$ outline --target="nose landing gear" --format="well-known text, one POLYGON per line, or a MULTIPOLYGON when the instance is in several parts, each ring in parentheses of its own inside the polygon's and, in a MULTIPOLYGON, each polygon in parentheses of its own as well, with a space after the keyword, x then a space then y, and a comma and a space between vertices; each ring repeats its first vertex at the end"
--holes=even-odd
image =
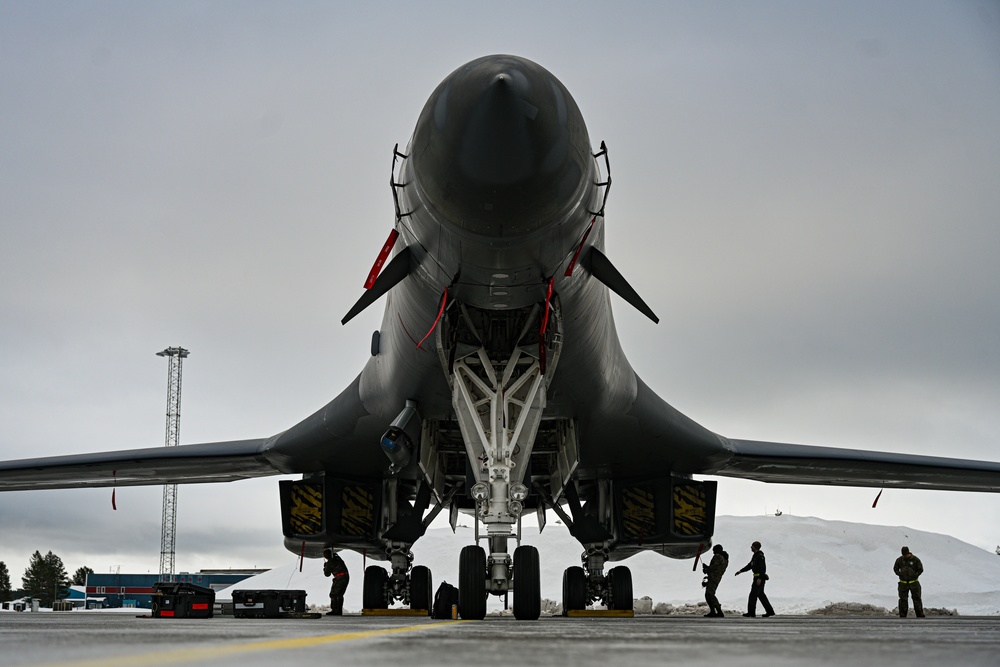
POLYGON ((540 563, 538 551, 534 546, 523 545, 514 550, 512 565, 506 554, 492 554, 491 558, 499 556, 506 558, 488 561, 485 550, 477 545, 470 545, 461 550, 459 568, 459 613, 463 619, 482 620, 486 614, 487 598, 489 594, 506 596, 509 592, 513 592, 513 612, 516 619, 523 620, 538 620, 541 610, 540 563))

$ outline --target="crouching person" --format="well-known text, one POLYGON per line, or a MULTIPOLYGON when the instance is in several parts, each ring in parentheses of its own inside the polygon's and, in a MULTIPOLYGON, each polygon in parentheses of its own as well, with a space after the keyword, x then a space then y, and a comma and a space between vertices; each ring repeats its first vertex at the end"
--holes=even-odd
POLYGON ((326 615, 342 615, 344 598, 349 582, 349 571, 342 558, 330 548, 326 548, 323 553, 325 558, 324 567, 324 576, 333 577, 330 592, 331 610, 326 615))

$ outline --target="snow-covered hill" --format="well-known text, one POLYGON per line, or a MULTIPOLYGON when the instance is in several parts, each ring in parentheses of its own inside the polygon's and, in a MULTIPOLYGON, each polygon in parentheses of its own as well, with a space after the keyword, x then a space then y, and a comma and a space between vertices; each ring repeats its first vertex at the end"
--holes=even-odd
MULTIPOLYGON (((768 560, 768 595, 778 613, 800 613, 836 602, 860 602, 892 609, 896 603, 896 579, 891 568, 904 544, 923 561, 925 572, 921 579, 925 606, 955 609, 962 615, 1000 614, 1000 556, 945 535, 898 527, 880 526, 785 515, 777 517, 717 517, 715 540, 730 554, 730 567, 717 593, 725 608, 744 609, 751 575, 732 576, 751 559, 750 542, 759 540, 768 560)), ((681 604, 702 601, 701 572, 692 570, 693 561, 676 561, 649 552, 621 562, 632 569, 635 597, 650 596, 655 603, 681 604)), ((562 571, 568 566, 580 564, 581 547, 561 525, 551 524, 540 535, 532 529, 525 530, 524 542, 539 548, 543 597, 561 602, 562 571)), ((305 589, 308 604, 328 604, 329 580, 322 576, 322 560, 305 560, 301 574, 297 558, 289 554, 289 563, 234 586, 241 589, 305 589)), ((457 584, 459 550, 473 541, 473 529, 460 527, 455 535, 448 529, 431 529, 414 547, 415 563, 431 567, 435 590, 442 580, 457 584)), ((362 606, 363 555, 343 552, 352 576, 344 609, 357 612, 362 606)), ((499 609, 503 603, 491 597, 489 609, 499 609)), ((217 599, 231 599, 231 594, 223 590, 217 599)))

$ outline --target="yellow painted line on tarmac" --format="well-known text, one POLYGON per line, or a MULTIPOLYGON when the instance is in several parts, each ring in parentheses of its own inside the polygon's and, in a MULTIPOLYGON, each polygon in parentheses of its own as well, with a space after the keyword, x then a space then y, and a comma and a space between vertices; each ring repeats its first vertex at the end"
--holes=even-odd
POLYGON ((163 665, 223 658, 235 655, 254 652, 305 648, 344 641, 350 641, 437 628, 447 625, 468 622, 451 620, 432 623, 384 629, 261 641, 215 646, 169 650, 152 653, 129 654, 120 656, 108 656, 77 661, 63 660, 57 662, 32 665, 34 667, 134 667, 138 665, 163 665))

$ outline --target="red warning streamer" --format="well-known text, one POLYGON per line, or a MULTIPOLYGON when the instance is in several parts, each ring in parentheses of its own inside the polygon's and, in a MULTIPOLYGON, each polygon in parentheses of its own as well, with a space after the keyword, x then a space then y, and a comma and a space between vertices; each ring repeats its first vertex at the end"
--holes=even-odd
POLYGON ((596 221, 596 215, 592 219, 590 224, 584 234, 582 239, 571 260, 564 274, 567 278, 571 276, 583 247, 596 221))
POLYGON ((300 559, 299 572, 301 573, 303 568, 304 554, 306 546, 306 543, 303 539, 300 554, 300 559))
POLYGON ((428 338, 435 329, 439 322, 446 306, 449 288, 445 287, 442 297, 440 307, 436 317, 428 332, 425 335, 417 344, 417 349, 422 349, 421 346, 424 341, 428 338))
MULTIPOLYGON (((113 510, 117 510, 116 503, 116 485, 113 489, 112 497, 111 501, 113 510)), ((113 471, 113 475, 115 486, 116 484, 116 471, 113 471)))
POLYGON ((394 227, 391 231, 376 260, 372 267, 364 285, 365 290, 371 289, 375 282, 383 266, 399 235, 399 233, 394 227))
POLYGON ((547 288, 545 300, 545 308, 539 331, 539 362, 541 374, 544 375, 546 370, 545 339, 550 312, 550 305, 554 282, 554 276, 549 278, 547 288))
POLYGON ((699 546, 695 561, 693 566, 692 571, 696 571, 698 563, 700 559, 700 555, 701 555, 704 548, 704 543, 700 543, 699 546))
POLYGON ((872 508, 876 508, 876 506, 881 496, 884 489, 881 489, 877 495, 872 505, 872 508))
POLYGON ((554 276, 549 278, 547 288, 545 302, 545 308, 540 330, 540 337, 545 335, 550 313, 550 304, 554 283, 554 276))

